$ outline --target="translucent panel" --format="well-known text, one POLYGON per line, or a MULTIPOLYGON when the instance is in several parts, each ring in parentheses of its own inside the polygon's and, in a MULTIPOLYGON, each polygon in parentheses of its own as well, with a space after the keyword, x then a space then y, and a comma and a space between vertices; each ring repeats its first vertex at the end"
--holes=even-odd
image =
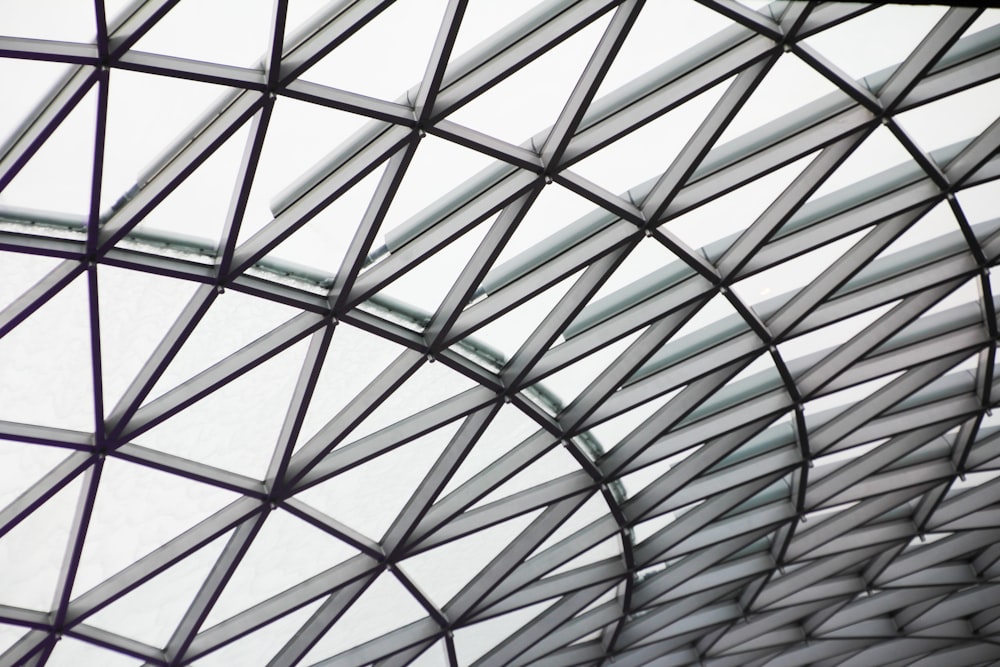
POLYGON ((295 312, 292 308, 272 302, 255 299, 234 291, 227 291, 215 297, 206 313, 152 390, 149 397, 154 398, 181 383, 276 328, 294 316, 295 312))
POLYGON ((731 24, 722 15, 696 2, 677 3, 647 3, 642 6, 638 18, 630 30, 624 43, 612 63, 597 94, 598 99, 639 77, 658 66, 682 55, 687 51, 731 24))
POLYGON ((470 3, 465 11, 453 50, 456 57, 451 60, 459 58, 502 31, 509 24, 532 12, 543 3, 539 0, 514 0, 503 3, 470 3))
POLYGON ((0 205, 16 206, 21 208, 44 209, 74 216, 85 216, 89 213, 91 197, 94 146, 93 135, 96 116, 96 92, 91 92, 80 101, 69 115, 45 142, 31 160, 0 193, 0 205))
POLYGON ((248 2, 241 0, 216 0, 207 6, 195 0, 181 0, 145 35, 132 47, 138 50, 210 62, 244 66, 256 66, 268 49, 271 18, 271 6, 267 0, 255 0, 248 2))
MULTIPOLYGON (((516 145, 531 145, 528 140, 554 123, 583 71, 586 55, 592 53, 608 23, 607 17, 595 21, 548 52, 509 76, 449 116, 451 120, 516 145), (504 113, 496 113, 497 108, 504 108, 504 113)), ((537 151, 542 146, 537 144, 531 147, 537 151)))
POLYGON ((21 0, 1 0, 0 5, 0 15, 4 16, 3 33, 10 36, 85 42, 93 39, 96 32, 96 25, 93 4, 87 0, 43 0, 32 7, 32 11, 25 11, 21 0))
POLYGON ((106 414, 110 413, 119 399, 147 361, 193 294, 197 285, 173 280, 152 274, 103 265, 97 268, 101 327, 102 378, 106 414))
MULTIPOLYGON (((380 539, 406 504, 457 428, 456 424, 450 425, 384 453, 359 466, 346 470, 329 481, 300 493, 297 497, 375 540, 380 539)), ((347 445, 340 451, 351 451, 352 445, 347 445)), ((357 448, 364 445, 353 445, 357 448)))
POLYGON ((41 256, 0 251, 0 312, 2 312, 30 288, 41 280, 61 263, 58 259, 41 256))
POLYGON ((174 236, 191 237, 204 247, 211 248, 216 246, 225 226, 234 190, 240 185, 238 181, 239 169, 250 128, 245 126, 238 131, 203 164, 176 189, 172 192, 138 225, 137 230, 174 236))
POLYGON ((901 7, 888 5, 879 7, 852 20, 832 27, 806 40, 852 78, 858 79, 884 68, 894 66, 904 61, 931 29, 945 11, 939 7, 901 7))
POLYGON ((499 410, 443 490, 441 495, 445 496, 461 485, 467 482, 510 451, 520 443, 538 430, 538 425, 511 404, 504 404, 499 410))
MULTIPOLYGON (((318 105, 309 104, 292 98, 280 97, 274 103, 259 161, 253 175, 253 183, 238 237, 241 243, 259 231, 283 209, 274 205, 280 201, 278 196, 298 182, 300 178, 325 165, 341 144, 366 124, 367 118, 318 105), (323 127, 322 133, 316 132, 315 127, 323 127)), ((312 264, 313 255, 289 256, 291 248, 274 251, 277 256, 324 268, 327 262, 312 264)), ((357 185, 340 198, 353 202, 368 186, 357 185)), ((350 217, 342 219, 337 216, 338 224, 352 232, 357 223, 350 217)), ((343 203, 337 201, 330 212, 335 215, 342 212, 343 203)), ((294 241, 290 241, 292 248, 300 247, 294 241)), ((327 217, 325 213, 320 213, 320 220, 327 217)))
POLYGON ((9 441, 0 439, 0 508, 5 507, 42 478, 49 471, 72 454, 61 448, 9 441))
POLYGON ((269 658, 276 654, 285 643, 302 627, 323 602, 316 601, 264 626, 260 629, 224 646, 220 649, 200 658, 194 663, 200 667, 228 667, 235 664, 246 664, 269 658))
POLYGON ((793 181, 815 156, 806 156, 693 209, 685 211, 678 217, 672 217, 669 206, 667 215, 671 217, 663 227, 693 248, 701 248, 717 241, 719 245, 712 244, 712 255, 715 259, 738 238, 738 234, 750 226, 793 181))
POLYGON ((830 95, 833 101, 842 100, 847 96, 838 90, 831 82, 793 54, 783 53, 718 140, 717 145, 722 146, 732 139, 739 137, 812 102, 830 95))
MULTIPOLYGON (((72 66, 59 63, 19 59, 0 59, 0 75, 10 87, 17 89, 18 94, 8 96, 0 109, 0 137, 6 138, 12 135, 27 122, 39 109, 44 107, 57 85, 61 85, 72 70, 72 66)), ((9 9, 4 11, 2 6, 12 4, 17 0, 8 0, 0 5, 0 11, 9 19, 12 13, 9 9)), ((10 24, 5 21, 4 27, 6 35, 10 24)))
POLYGON ((477 531, 463 538, 446 543, 408 558, 399 565, 400 569, 418 585, 420 589, 436 607, 442 608, 497 556, 497 546, 510 544, 542 511, 538 510, 477 531))
POLYGON ((226 542, 228 535, 214 541, 146 583, 86 619, 88 624, 156 647, 165 647, 200 589, 208 577, 226 542))
POLYGON ((337 624, 323 636, 305 657, 304 662, 309 664, 352 648, 426 616, 426 612, 411 596, 391 573, 383 573, 374 580, 338 620, 337 624))
POLYGON ((320 271, 324 275, 335 275, 349 248, 359 225, 369 205, 375 190, 383 176, 385 168, 379 167, 353 187, 337 198, 268 254, 267 261, 289 262, 320 271))
POLYGON ((575 460, 562 446, 551 449, 517 474, 478 501, 473 507, 481 507, 493 502, 510 496, 519 492, 543 485, 545 481, 557 478, 575 471, 579 468, 575 460))
POLYGON ((686 103, 628 134, 606 147, 573 165, 572 169, 606 189, 619 193, 648 180, 655 180, 670 166, 718 101, 732 81, 724 81, 686 103))
POLYGON ((354 556, 357 552, 347 544, 290 514, 280 509, 270 513, 237 567, 229 583, 207 617, 204 627, 210 627, 238 613, 354 556))
POLYGON ((178 140, 183 142, 183 136, 222 95, 231 92, 220 86, 169 77, 145 74, 116 69, 110 76, 108 109, 101 205, 102 211, 107 209, 134 186, 139 186, 161 166, 161 160, 170 156, 164 152, 178 140))
POLYGON ((94 424, 94 410, 90 353, 90 324, 87 309, 87 284, 85 278, 77 278, 49 299, 10 333, 0 339, 0 364, 4 378, 0 385, 0 419, 64 428, 90 430, 94 424))
POLYGON ((996 118, 995 107, 996 101, 1000 96, 1000 82, 993 81, 944 98, 933 103, 918 107, 896 116, 895 120, 923 150, 932 151, 966 140, 984 131, 996 118))
POLYGON ((965 215, 971 224, 997 219, 998 217, 994 203, 996 196, 1000 195, 1000 182, 992 181, 974 187, 965 189, 958 193, 957 198, 965 215))
POLYGON ((388 100, 405 99, 404 92, 422 77, 438 32, 445 5, 441 0, 404 0, 390 6, 330 54, 311 67, 302 75, 305 80, 388 100), (379 62, 379 67, 359 67, 358 63, 379 62), (399 26, 406 26, 406 31, 400 31, 399 26))
POLYGON ((57 667, 76 667, 87 664, 98 664, 110 667, 139 667, 143 662, 127 655, 110 651, 92 644, 70 638, 66 638, 56 644, 56 645, 45 664, 57 667))
MULTIPOLYGON (((915 168, 911 157, 887 127, 879 125, 847 158, 819 188, 810 199, 815 200, 852 185, 861 183, 897 165, 909 164, 915 168)), ((919 173, 918 169, 913 169, 914 173, 919 173)))
POLYGON ((467 261, 481 244, 496 216, 480 223, 457 239, 440 249, 427 259, 403 274, 381 290, 378 294, 412 305, 424 312, 432 313, 436 311, 464 269, 467 261))
POLYGON ((49 612, 54 599, 57 583, 62 567, 82 486, 79 478, 71 481, 18 524, 0 535, 0 594, 0 604, 49 612))
POLYGON ((191 481, 150 468, 115 459, 106 459, 100 477, 97 494, 74 586, 74 596, 81 594, 205 519, 235 499, 234 494, 216 487, 191 481))
POLYGON ((553 601, 548 601, 529 606, 518 610, 458 629, 455 633, 454 641, 459 659, 462 664, 471 664, 505 639, 527 624, 551 605, 553 601))
POLYGON ((151 448, 258 479, 264 479, 274 450, 279 441, 279 435, 293 391, 296 377, 308 343, 303 341, 246 373, 190 407, 137 437, 135 442, 151 448))
POLYGON ((473 386, 472 381, 443 364, 437 363, 423 363, 407 381, 374 410, 351 434, 352 441, 380 430, 432 406, 473 386))
POLYGON ((780 293, 789 285, 808 285, 818 278, 822 273, 833 265, 864 237, 864 232, 859 233, 835 240, 794 258, 788 259, 738 282, 733 285, 732 289, 747 305, 756 306, 780 293))
MULTIPOLYGON (((492 161, 485 156, 433 136, 426 136, 421 141, 407 171, 417 176, 404 180, 394 197, 380 229, 380 238, 384 243, 386 233, 402 228, 407 229, 418 219, 422 220, 429 213, 428 208, 442 198, 454 196, 462 202, 480 191, 470 188, 467 184, 475 180, 492 161), (435 174, 433 179, 422 176, 430 173, 435 174)), ((396 245, 389 247, 395 251, 396 245)))
POLYGON ((339 324, 335 330, 318 378, 315 390, 303 423, 298 444, 304 443, 328 422, 402 353, 404 348, 346 324, 339 324))

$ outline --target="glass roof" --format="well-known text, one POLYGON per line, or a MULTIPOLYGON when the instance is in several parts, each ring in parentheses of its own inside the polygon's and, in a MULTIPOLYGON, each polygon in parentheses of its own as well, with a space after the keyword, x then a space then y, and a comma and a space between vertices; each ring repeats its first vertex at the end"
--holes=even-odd
POLYGON ((830 2, 374 0, 139 0, 0 2, 0 401, 0 665, 251 665, 396 666, 621 665, 730 666, 1000 664, 1000 437, 996 367, 1000 200, 1000 9, 830 2))

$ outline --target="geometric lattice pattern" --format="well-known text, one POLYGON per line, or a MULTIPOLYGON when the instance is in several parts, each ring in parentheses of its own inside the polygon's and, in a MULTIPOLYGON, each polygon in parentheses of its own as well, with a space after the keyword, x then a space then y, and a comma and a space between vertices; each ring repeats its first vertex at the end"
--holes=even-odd
POLYGON ((977 7, 880 7, 852 4, 553 0, 484 20, 482 2, 400 3, 370 0, 317 3, 315 16, 284 0, 257 12, 240 2, 215 25, 207 2, 140 0, 115 11, 96 0, 78 38, 37 29, 0 38, 0 58, 17 116, 0 129, 0 307, 0 665, 552 665, 849 666, 1000 665, 1000 424, 994 419, 998 325, 992 269, 1000 260, 1000 18, 977 7), (226 40, 247 45, 246 58, 201 51, 226 40), (879 50, 896 30, 905 36, 890 55, 879 50), (369 39, 377 55, 351 50, 369 39))

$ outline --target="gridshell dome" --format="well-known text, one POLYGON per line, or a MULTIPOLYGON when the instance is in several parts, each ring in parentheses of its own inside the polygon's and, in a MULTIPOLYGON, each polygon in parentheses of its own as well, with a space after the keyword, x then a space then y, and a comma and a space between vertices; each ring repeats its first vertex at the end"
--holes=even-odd
POLYGON ((1000 665, 1000 422, 994 417, 998 323, 992 272, 1000 257, 1000 11, 971 7, 871 5, 839 2, 368 0, 173 0, 25 2, 0 1, 0 535, 0 665, 659 666, 735 667, 1000 665))

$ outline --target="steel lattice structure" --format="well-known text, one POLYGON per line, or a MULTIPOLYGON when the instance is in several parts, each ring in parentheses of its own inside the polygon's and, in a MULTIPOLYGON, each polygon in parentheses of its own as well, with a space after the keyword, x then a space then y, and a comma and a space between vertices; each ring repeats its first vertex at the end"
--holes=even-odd
MULTIPOLYGON (((0 147, 0 193, 20 175, 86 95, 97 95, 89 212, 80 219, 0 204, 0 251, 53 259, 53 267, 0 311, 0 345, 74 284, 86 295, 93 430, 2 420, 0 435, 11 446, 60 452, 59 460, 0 511, 0 544, 67 488, 80 488, 49 608, 27 608, 0 594, 0 627, 19 633, 0 654, 0 665, 44 665, 72 642, 145 665, 204 664, 254 637, 271 636, 273 647, 239 663, 279 665, 751 665, 983 665, 1000 663, 1000 426, 993 421, 997 317, 990 270, 1000 260, 1000 218, 978 219, 963 208, 961 194, 1000 179, 1000 118, 960 143, 927 152, 896 117, 1000 78, 1000 25, 968 33, 983 9, 948 8, 900 64, 856 80, 806 40, 867 15, 872 7, 845 3, 775 2, 757 12, 729 0, 700 0, 730 26, 611 93, 597 92, 645 7, 640 0, 548 0, 462 56, 452 54, 468 3, 448 1, 422 80, 394 103, 317 83, 307 73, 393 5, 381 0, 333 2, 297 32, 286 31, 287 0, 276 0, 260 67, 241 67, 144 52, 135 45, 175 8, 178 0, 139 0, 111 23, 97 0, 98 37, 90 44, 0 36, 0 58, 70 64, 67 76, 0 147), (228 502, 96 584, 83 586, 78 575, 111 466, 126 463, 234 495, 228 502), (301 350, 265 470, 258 478, 166 450, 142 440, 293 349, 301 350), (213 84, 226 92, 126 193, 110 192, 114 206, 100 208, 109 92, 125 71, 213 84), (603 27, 553 125, 518 146, 452 120, 456 112, 589 26, 603 27), (104 276, 115 270, 191 285, 186 303, 115 402, 102 395, 104 276), (289 99, 366 118, 363 128, 274 199, 272 221, 240 236, 273 111, 289 99), (279 520, 297 522, 350 552, 222 619, 210 616, 264 531, 279 520), (657 176, 618 195, 580 174, 576 165, 714 88, 722 91, 657 176), (205 246, 137 227, 239 131, 246 136, 221 236, 205 246), (374 533, 318 506, 314 499, 400 451, 422 451, 429 438, 439 443, 386 530, 374 533), (490 165, 387 234, 381 226, 424 141, 439 139, 490 158, 490 165), (163 643, 143 641, 99 616, 211 546, 217 549, 163 643), (294 314, 217 360, 153 390, 214 310, 236 298, 278 305, 294 314), (273 251, 372 174, 376 183, 358 219, 343 220, 351 240, 338 264, 299 270, 277 261, 273 251), (802 60, 836 89, 736 139, 719 140, 782 58, 802 60), (349 333, 397 350, 309 434, 303 430, 332 346, 349 333), (691 212, 797 164, 768 207, 736 223, 738 231, 696 248, 675 230, 691 212), (470 237, 437 310, 424 314, 385 298, 385 289, 470 237), (322 647, 379 582, 387 582, 421 612, 365 638, 322 647), (497 261, 546 188, 562 188, 588 201, 594 212, 562 223, 507 261, 497 261), (485 559, 439 602, 409 564, 506 526, 505 537, 476 542, 485 559), (890 132, 910 161, 829 193, 820 189, 877 132, 890 132), (747 299, 742 282, 836 245, 836 256, 764 301, 747 299), (493 353, 476 339, 478 332, 546 296, 556 294, 512 349, 493 353), (456 378, 455 388, 408 411, 394 404, 425 371, 456 378), (562 372, 594 365, 601 363, 563 404, 542 384, 562 372), (647 275, 624 274, 636 250, 653 246, 668 260, 647 275), (897 247, 934 209, 950 216, 929 239, 897 247), (390 403, 395 415, 360 435, 359 426, 390 403), (540 479, 532 473, 557 456, 570 466, 540 479), (713 302, 732 314, 707 324, 697 318, 713 302), (820 342, 802 354, 788 345, 812 335, 820 342), (507 415, 531 425, 514 438, 507 415), (483 449, 490 459, 455 477, 483 449)), ((0 368, 0 384, 22 380, 0 368)), ((283 568, 280 550, 267 568, 283 568)))

